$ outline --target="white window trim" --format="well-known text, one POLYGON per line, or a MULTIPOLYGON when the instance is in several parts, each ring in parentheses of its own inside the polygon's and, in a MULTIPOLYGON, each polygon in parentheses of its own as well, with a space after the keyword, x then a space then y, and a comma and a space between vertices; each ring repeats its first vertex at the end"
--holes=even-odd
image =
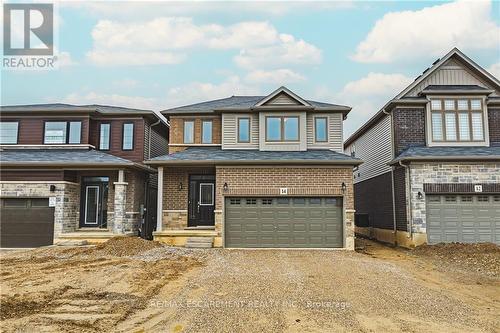
POLYGON ((313 117, 313 125, 312 123, 313 131, 313 142, 316 144, 329 144, 330 142, 330 117, 327 115, 316 115, 314 116, 313 117), (317 141, 316 132, 316 119, 319 118, 326 118, 326 140, 324 141, 317 141))
MULTIPOLYGON (((490 146, 489 136, 488 109, 485 96, 470 95, 450 96, 451 95, 434 96, 433 94, 432 99, 462 98, 465 99, 482 99, 483 111, 484 141, 478 141, 468 142, 458 141, 434 142, 432 136, 432 130, 431 107, 431 98, 427 97, 428 101, 426 108, 426 124, 425 128, 426 134, 426 142, 428 147, 456 146, 490 146)), ((444 112, 444 102, 443 105, 443 109, 439 112, 444 112)), ((457 137, 459 135, 457 132, 457 137)))

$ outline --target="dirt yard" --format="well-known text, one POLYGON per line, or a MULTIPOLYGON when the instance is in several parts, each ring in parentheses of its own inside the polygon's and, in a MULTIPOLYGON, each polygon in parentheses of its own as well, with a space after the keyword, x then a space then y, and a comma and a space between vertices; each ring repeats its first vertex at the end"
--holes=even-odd
POLYGON ((395 249, 364 240, 357 241, 358 252, 283 250, 196 250, 172 248, 134 238, 116 239, 96 247, 52 247, 26 251, 7 252, 1 253, 1 327, 4 332, 210 332, 428 332, 498 332, 500 325, 497 317, 500 312, 500 247, 493 245, 462 245, 428 246, 413 250, 395 249))

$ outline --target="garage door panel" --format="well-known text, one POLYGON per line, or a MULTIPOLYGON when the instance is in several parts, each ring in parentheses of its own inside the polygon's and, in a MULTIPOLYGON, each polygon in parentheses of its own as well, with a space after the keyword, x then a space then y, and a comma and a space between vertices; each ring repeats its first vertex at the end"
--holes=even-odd
POLYGON ((53 244, 54 224, 54 208, 48 206, 48 198, 8 198, 4 199, 0 199, 0 247, 35 247, 49 245, 53 244))
POLYGON ((500 207, 499 202, 494 202, 494 196, 489 195, 461 195, 449 196, 427 195, 427 231, 429 243, 433 244, 441 242, 465 242, 469 243, 478 242, 487 242, 500 243, 499 233, 500 225, 500 207))
MULTIPOLYGON (((342 210, 342 200, 337 198, 288 198, 281 197, 269 199, 255 198, 256 205, 241 205, 236 207, 230 204, 231 200, 236 202, 235 198, 226 198, 225 233, 225 246, 230 247, 343 247, 342 234, 343 227, 342 210), (246 227, 234 229, 231 224, 236 223, 244 226, 249 223, 250 219, 258 228, 252 228, 251 238, 241 234, 249 233, 246 227)), ((248 198, 240 198, 241 202, 246 203, 248 198)))

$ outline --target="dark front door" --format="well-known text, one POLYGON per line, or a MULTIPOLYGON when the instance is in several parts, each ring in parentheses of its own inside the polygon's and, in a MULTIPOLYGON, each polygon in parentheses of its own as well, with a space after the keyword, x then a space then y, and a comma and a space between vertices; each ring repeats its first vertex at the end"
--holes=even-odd
POLYGON ((146 189, 146 197, 145 212, 143 212, 142 226, 140 232, 141 237, 145 239, 152 240, 153 238, 153 233, 156 229, 157 217, 157 188, 153 187, 149 184, 147 184, 146 189))
POLYGON ((81 206, 80 215, 80 227, 105 228, 107 223, 107 206, 109 181, 109 177, 83 177, 82 180, 81 206))
POLYGON ((191 175, 189 179, 188 210, 188 227, 207 226, 214 226, 215 191, 215 175, 191 175))

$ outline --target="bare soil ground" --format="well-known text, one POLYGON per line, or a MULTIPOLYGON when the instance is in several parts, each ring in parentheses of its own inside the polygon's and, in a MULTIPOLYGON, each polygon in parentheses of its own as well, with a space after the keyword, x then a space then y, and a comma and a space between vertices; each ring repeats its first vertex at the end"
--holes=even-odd
POLYGON ((453 244, 421 247, 415 250, 394 249, 366 240, 357 240, 358 252, 336 251, 269 250, 196 250, 174 248, 134 238, 118 238, 96 247, 52 247, 26 251, 1 253, 1 301, 0 314, 2 331, 9 332, 244 332, 252 331, 271 332, 498 332, 500 325, 497 317, 500 312, 500 247, 490 244, 473 245, 453 244))

